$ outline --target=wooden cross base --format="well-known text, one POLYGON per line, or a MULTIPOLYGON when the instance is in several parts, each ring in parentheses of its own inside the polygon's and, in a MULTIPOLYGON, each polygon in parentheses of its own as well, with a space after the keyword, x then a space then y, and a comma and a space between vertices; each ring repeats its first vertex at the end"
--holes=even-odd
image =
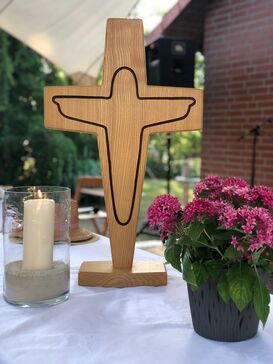
POLYGON ((123 269, 114 268, 111 261, 91 261, 82 263, 79 271, 78 278, 79 285, 86 286, 115 287, 119 288, 141 286, 159 286, 167 284, 167 274, 165 265, 159 262, 150 262, 138 261, 134 262, 131 268, 123 269))

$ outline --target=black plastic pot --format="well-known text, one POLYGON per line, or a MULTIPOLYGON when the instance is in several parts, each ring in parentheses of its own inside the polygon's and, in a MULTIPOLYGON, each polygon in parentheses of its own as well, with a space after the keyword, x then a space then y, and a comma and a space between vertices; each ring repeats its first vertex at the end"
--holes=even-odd
POLYGON ((188 292, 192 319, 194 330, 200 335, 206 338, 219 341, 231 342, 247 340, 256 335, 258 328, 259 320, 255 312, 254 307, 251 301, 241 313, 231 301, 227 304, 222 300, 217 291, 216 283, 214 280, 210 280, 204 284, 194 293, 188 284, 188 292))
POLYGON ((270 293, 271 294, 273 294, 273 274, 269 274, 267 278, 267 286, 270 293))

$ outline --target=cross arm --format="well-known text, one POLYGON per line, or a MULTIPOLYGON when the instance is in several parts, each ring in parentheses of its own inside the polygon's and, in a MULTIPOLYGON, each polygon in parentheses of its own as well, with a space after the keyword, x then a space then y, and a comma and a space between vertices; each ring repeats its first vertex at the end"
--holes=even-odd
POLYGON ((144 101, 146 103, 145 111, 149 117, 149 125, 144 128, 149 128, 149 133, 167 132, 197 130, 202 129, 203 101, 203 91, 196 89, 190 89, 170 87, 154 87, 148 86, 150 93, 152 88, 154 95, 156 90, 157 97, 151 98, 147 97, 144 101))
POLYGON ((101 87, 95 86, 80 87, 76 86, 70 86, 64 87, 55 86, 51 87, 45 87, 44 94, 44 105, 45 127, 53 129, 89 133, 98 133, 98 127, 104 127, 103 112, 107 99, 101 95, 101 87), (90 94, 95 96, 90 97, 90 94))

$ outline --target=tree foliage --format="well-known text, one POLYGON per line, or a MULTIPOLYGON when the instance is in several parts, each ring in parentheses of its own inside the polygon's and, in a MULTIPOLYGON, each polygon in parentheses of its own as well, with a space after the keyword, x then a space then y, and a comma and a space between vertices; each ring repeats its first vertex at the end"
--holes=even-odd
POLYGON ((195 161, 190 169, 190 176, 194 177, 200 175, 200 164, 198 163, 200 155, 201 133, 193 131, 193 132, 183 132, 172 133, 168 136, 164 133, 157 134, 152 136, 150 143, 148 159, 148 166, 153 172, 155 176, 165 178, 166 172, 166 168, 168 159, 167 146, 167 136, 171 139, 170 153, 171 161, 171 178, 181 174, 183 163, 186 159, 193 159, 195 161))
POLYGON ((65 85, 71 83, 65 74, 29 48, 0 30, 0 159, 0 184, 25 185, 29 184, 62 185, 73 186, 75 178, 80 174, 85 173, 91 174, 98 170, 98 162, 92 162, 98 160, 97 144, 94 136, 50 130, 45 129, 43 123, 43 89, 45 85, 65 85), (86 165, 91 169, 87 171, 86 165))

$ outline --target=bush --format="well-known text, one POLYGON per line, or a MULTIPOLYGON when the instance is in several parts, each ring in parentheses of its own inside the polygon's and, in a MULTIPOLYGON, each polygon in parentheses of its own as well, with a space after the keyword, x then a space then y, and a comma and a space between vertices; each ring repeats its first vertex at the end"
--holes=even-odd
POLYGON ((26 46, 0 30, 0 165, 0 184, 13 185, 65 185, 70 187, 74 186, 77 175, 82 174, 90 174, 98 170, 98 156, 97 145, 95 136, 57 131, 51 131, 44 128, 43 119, 43 89, 45 85, 64 85, 72 84, 65 74, 26 46))

